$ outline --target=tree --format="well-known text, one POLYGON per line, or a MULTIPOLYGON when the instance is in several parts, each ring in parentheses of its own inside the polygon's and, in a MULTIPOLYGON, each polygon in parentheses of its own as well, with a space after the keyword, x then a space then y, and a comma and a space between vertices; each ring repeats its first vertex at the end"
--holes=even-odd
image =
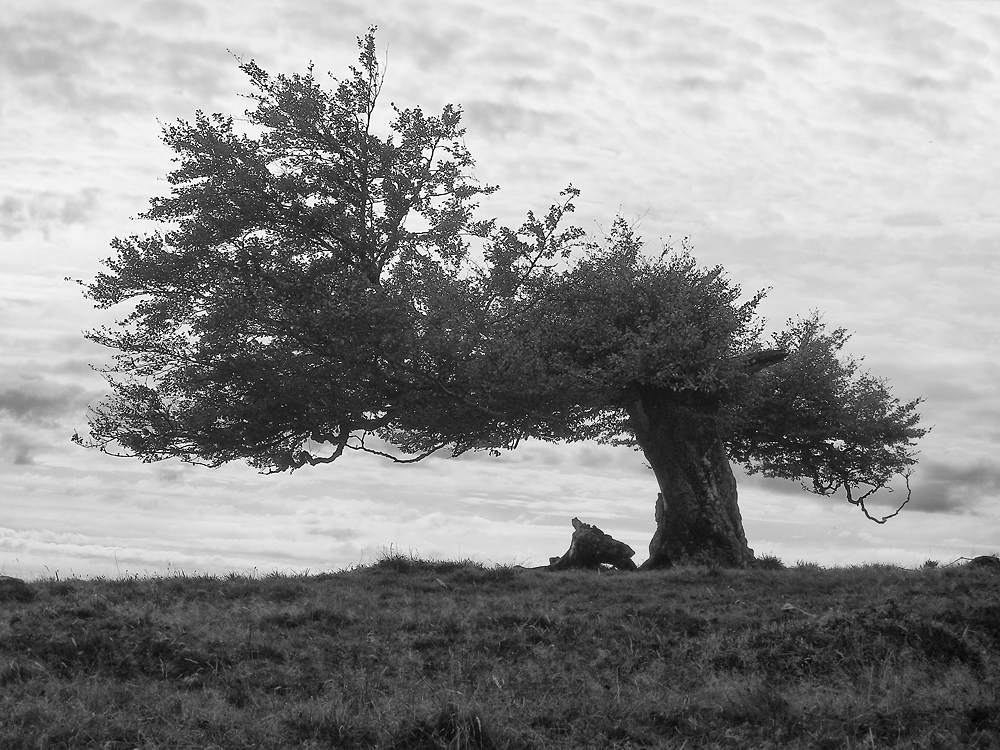
POLYGON ((829 333, 818 313, 794 322, 766 343, 756 310, 765 292, 741 302, 742 290, 727 279, 723 268, 700 268, 685 242, 679 250, 667 249, 655 260, 644 256, 642 240, 619 218, 603 242, 591 243, 588 254, 557 279, 545 279, 548 290, 532 290, 535 318, 520 318, 528 330, 513 331, 515 341, 531 340, 531 329, 544 333, 530 361, 545 363, 544 389, 573 405, 581 417, 560 439, 590 438, 641 449, 661 487, 656 509, 657 528, 645 567, 660 567, 691 559, 744 567, 754 558, 745 538, 730 459, 742 464, 752 473, 803 481, 805 489, 827 496, 841 491, 873 521, 886 522, 869 514, 864 501, 914 464, 913 444, 927 431, 918 427, 920 398, 903 404, 893 397, 886 382, 860 370, 859 362, 840 353, 849 336, 840 328, 829 333))
POLYGON ((579 228, 561 228, 579 192, 570 185, 541 219, 531 212, 517 230, 473 218, 480 198, 496 191, 470 177, 474 161, 462 142, 461 109, 447 105, 438 117, 394 106, 389 135, 378 136, 373 120, 383 81, 372 29, 359 41, 359 65, 327 91, 312 74, 271 77, 253 62, 240 65, 254 88, 247 124, 258 135, 238 134, 233 118, 202 114, 164 128, 164 142, 177 153, 169 196, 154 198, 143 218, 161 223, 164 231, 112 241, 115 254, 85 292, 101 308, 131 303, 125 319, 86 335, 117 352, 105 374, 112 394, 92 411, 86 445, 150 462, 171 457, 212 466, 242 459, 263 471, 278 472, 334 461, 348 451, 370 452, 400 462, 418 461, 437 451, 511 450, 525 437, 551 441, 592 439, 638 446, 644 453, 661 487, 649 567, 699 558, 737 566, 750 563, 729 457, 769 476, 809 480, 815 493, 844 491, 865 510, 861 484, 874 491, 914 463, 918 401, 898 404, 887 387, 838 354, 847 337, 840 329, 828 334, 817 316, 793 324, 765 347, 756 309, 764 293, 746 299, 720 268, 700 269, 686 245, 651 260, 628 224, 618 219, 605 240, 585 242, 579 228))

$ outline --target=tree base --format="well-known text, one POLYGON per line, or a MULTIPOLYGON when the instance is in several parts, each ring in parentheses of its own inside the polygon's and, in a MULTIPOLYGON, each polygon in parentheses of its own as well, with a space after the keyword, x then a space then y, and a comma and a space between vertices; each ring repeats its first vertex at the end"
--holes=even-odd
POLYGON ((720 431, 719 406, 712 399, 659 387, 637 386, 628 405, 629 421, 636 439, 656 477, 660 490, 656 504, 656 532, 650 545, 650 556, 643 569, 663 568, 679 564, 697 564, 741 568, 753 563, 753 552, 747 545, 738 504, 737 488, 720 431))
POLYGON ((754 551, 747 546, 741 523, 731 524, 712 523, 713 518, 697 518, 690 528, 684 528, 684 519, 675 511, 672 515, 670 505, 661 494, 657 494, 655 511, 656 530, 649 546, 649 558, 640 566, 640 570, 667 569, 677 564, 700 565, 731 568, 746 568, 754 563, 754 551))

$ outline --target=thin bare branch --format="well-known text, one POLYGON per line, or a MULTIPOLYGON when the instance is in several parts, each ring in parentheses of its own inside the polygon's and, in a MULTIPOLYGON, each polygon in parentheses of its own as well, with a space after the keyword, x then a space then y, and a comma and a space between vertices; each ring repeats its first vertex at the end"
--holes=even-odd
POLYGON ((859 507, 868 519, 878 524, 884 524, 890 519, 898 515, 905 505, 910 501, 912 492, 909 481, 912 471, 907 471, 903 474, 905 481, 907 492, 906 498, 900 506, 892 513, 879 518, 872 515, 868 510, 865 504, 866 499, 881 489, 886 489, 890 492, 894 491, 893 489, 884 485, 874 487, 866 492, 861 496, 857 498, 853 498, 849 482, 845 482, 844 485, 847 495, 848 502, 859 507))

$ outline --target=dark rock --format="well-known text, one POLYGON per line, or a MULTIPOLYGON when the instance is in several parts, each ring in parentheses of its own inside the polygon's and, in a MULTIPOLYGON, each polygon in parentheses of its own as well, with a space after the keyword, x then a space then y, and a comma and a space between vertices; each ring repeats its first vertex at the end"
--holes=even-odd
POLYGON ((635 553, 628 545, 614 539, 595 526, 581 522, 577 517, 572 522, 575 530, 573 534, 569 550, 562 557, 550 558, 549 570, 560 570, 576 568, 597 569, 603 564, 608 564, 620 570, 636 570, 636 565, 631 559, 635 553))
POLYGON ((983 568, 1000 571, 1000 559, 993 555, 984 555, 971 559, 968 563, 969 567, 983 568))
POLYGON ((0 575, 0 601, 15 601, 28 602, 34 600, 34 593, 30 587, 22 580, 14 577, 0 575))

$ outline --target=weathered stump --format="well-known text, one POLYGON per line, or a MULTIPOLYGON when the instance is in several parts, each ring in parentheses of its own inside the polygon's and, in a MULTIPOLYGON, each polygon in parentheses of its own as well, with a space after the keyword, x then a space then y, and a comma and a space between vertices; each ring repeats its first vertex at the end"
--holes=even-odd
POLYGON ((595 526, 581 522, 577 517, 572 520, 574 530, 569 550, 563 556, 550 558, 549 570, 561 570, 578 568, 589 569, 599 569, 602 564, 608 564, 620 570, 636 571, 636 565, 631 559, 635 553, 628 545, 614 539, 595 526))

